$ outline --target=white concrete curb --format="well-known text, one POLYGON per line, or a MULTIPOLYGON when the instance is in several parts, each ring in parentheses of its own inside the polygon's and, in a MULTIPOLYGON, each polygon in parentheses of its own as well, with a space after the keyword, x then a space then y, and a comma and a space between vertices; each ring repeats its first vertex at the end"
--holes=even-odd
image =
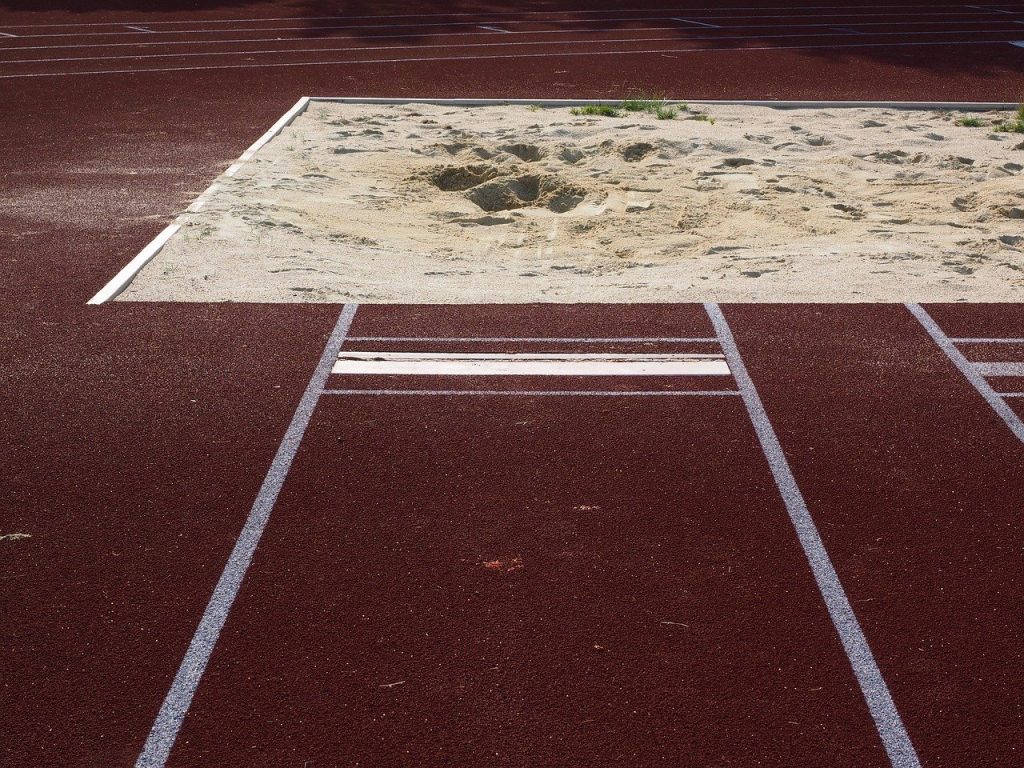
MULTIPOLYGON (((156 255, 166 243, 180 228, 180 224, 175 222, 167 226, 151 241, 94 296, 87 302, 88 306, 103 304, 115 298, 128 286, 135 277, 156 255)), ((277 135, 309 106, 310 97, 303 97, 267 131, 242 154, 221 176, 233 177, 247 160, 252 158, 257 151, 277 135)), ((202 209, 210 195, 221 185, 215 180, 185 211, 196 212, 202 209)))
MULTIPOLYGON (((620 99, 454 99, 304 96, 234 162, 221 176, 230 178, 267 143, 289 125, 314 102, 366 104, 431 104, 445 106, 537 105, 547 107, 568 107, 598 104, 617 104, 620 99)), ((674 100, 667 100, 673 104, 684 103, 703 106, 729 105, 740 106, 760 106, 781 109, 823 109, 864 108, 910 110, 946 110, 969 111, 1014 110, 1018 105, 1007 102, 910 102, 888 101, 788 101, 754 100, 674 100)), ((105 304, 121 293, 134 278, 155 256, 172 235, 180 229, 180 224, 174 223, 167 227, 152 241, 86 304, 93 305, 105 304)), ((220 186, 215 180, 185 211, 196 212, 202 209, 209 197, 220 186)))

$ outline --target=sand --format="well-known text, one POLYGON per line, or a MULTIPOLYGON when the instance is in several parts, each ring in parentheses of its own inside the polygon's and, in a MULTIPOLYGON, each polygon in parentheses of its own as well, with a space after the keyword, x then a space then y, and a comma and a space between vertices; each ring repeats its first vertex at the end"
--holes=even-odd
MULTIPOLYGON (((230 179, 223 178, 201 211, 180 215, 181 229, 121 296, 125 300, 436 303, 756 301, 1022 301, 1024 293, 1024 135, 956 125, 955 113, 874 109, 791 110, 734 106, 694 107, 667 121, 642 112, 619 117, 573 116, 566 107, 313 104, 230 179)), ((985 123, 1006 115, 981 114, 985 123)))

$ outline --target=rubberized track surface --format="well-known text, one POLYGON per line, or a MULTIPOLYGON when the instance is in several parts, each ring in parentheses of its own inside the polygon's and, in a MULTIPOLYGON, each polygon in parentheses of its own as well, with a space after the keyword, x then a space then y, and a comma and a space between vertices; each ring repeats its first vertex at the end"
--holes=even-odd
MULTIPOLYGON (((404 764, 592 764, 885 765, 885 753, 742 406, 735 398, 338 398, 321 400, 169 765, 404 764), (517 559, 522 569, 490 569, 481 564, 517 559)), ((687 97, 1016 100, 1022 89, 1022 50, 1006 45, 727 52, 671 60, 662 54, 616 54, 585 59, 473 60, 4 79, 0 86, 11 120, 1 134, 4 374, 7 409, 0 459, 6 469, 0 533, 27 532, 32 539, 2 543, 3 652, 0 662, 4 765, 133 765, 339 312, 336 306, 195 306, 116 304, 86 309, 84 301, 302 93, 440 96, 619 96, 625 86, 644 85, 687 97)), ((1021 754, 1021 442, 903 306, 736 306, 723 311, 923 766, 1014 765, 1021 754)), ((694 307, 362 308, 352 335, 423 336, 705 336, 694 307)), ((207 12, 3 13, 0 30, 21 36, 25 25, 335 15, 315 8, 225 6, 207 12)), ((1024 338, 1024 318, 1017 306, 927 306, 944 333, 955 338, 1024 338)), ((1022 360, 1013 344, 964 346, 971 360, 1022 360)), ((54 72, 53 65, 0 64, 0 74, 54 72)), ((1 41, 4 61, 26 40, 1 41)), ((999 391, 1024 390, 1009 376, 999 391)))

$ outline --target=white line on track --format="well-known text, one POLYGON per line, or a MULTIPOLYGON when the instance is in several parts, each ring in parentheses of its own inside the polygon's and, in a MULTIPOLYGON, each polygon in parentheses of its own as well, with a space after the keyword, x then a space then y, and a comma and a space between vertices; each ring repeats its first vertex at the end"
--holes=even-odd
POLYGON ((384 390, 336 389, 324 390, 323 395, 348 396, 356 395, 371 396, 514 396, 519 397, 544 396, 551 397, 574 396, 619 397, 726 396, 736 396, 740 394, 737 390, 629 390, 625 391, 597 390, 411 390, 389 389, 384 390))
POLYGON ((478 25, 480 29, 483 29, 488 31, 500 33, 505 34, 510 34, 510 31, 493 26, 485 25, 478 25))
POLYGON ((593 338, 556 337, 435 337, 384 336, 349 336, 347 340, 351 342, 398 342, 461 343, 489 342, 500 343, 662 343, 717 343, 717 337, 615 337, 593 338))
POLYGON ((153 30, 149 29, 139 26, 125 25, 126 28, 132 30, 139 32, 148 33, 153 33, 153 30))
POLYGON ((840 639, 893 768, 921 768, 919 759, 866 638, 791 469, 782 447, 755 386, 746 368, 730 328, 719 306, 709 302, 705 308, 714 325, 773 477, 828 611, 840 639))
POLYGON ((963 354, 921 305, 907 302, 906 306, 949 359, 1009 428, 1020 441, 1024 442, 1024 422, 994 390, 985 378, 963 354))
POLYGON ((988 377, 1003 377, 1007 376, 1020 377, 1024 377, 1024 362, 971 362, 973 369, 983 376, 988 377))
POLYGON ((687 24, 694 25, 702 27, 718 29, 722 26, 702 22, 689 19, 676 17, 672 17, 671 20, 687 24))
MULTIPOLYGON (((501 12, 451 12, 453 13, 328 16, 258 17, 223 19, 194 19, 159 21, 143 20, 135 23, 150 25, 251 23, 286 21, 312 21, 411 18, 445 18, 468 17, 480 19, 484 16, 509 15, 501 12)), ((518 16, 566 15, 586 15, 612 13, 669 13, 720 12, 724 9, 720 5, 700 8, 680 8, 676 7, 608 9, 595 10, 587 9, 565 9, 545 11, 516 11, 518 16)), ((852 6, 845 4, 841 5, 811 6, 754 6, 729 8, 728 11, 765 11, 790 10, 800 12, 823 10, 847 10, 852 6)), ((124 26, 123 22, 87 22, 36 24, 9 24, 4 26, 18 28, 61 28, 107 26, 124 26)), ((912 4, 888 4, 856 5, 858 9, 880 8, 885 9, 903 8, 928 13, 932 5, 916 3, 912 4)), ((963 6, 971 9, 986 10, 978 6, 963 6)))
POLYGON ((332 369, 332 374, 341 375, 496 376, 728 376, 730 371, 721 354, 653 353, 600 353, 592 354, 570 353, 501 353, 358 351, 343 351, 332 369))
POLYGON ((96 70, 61 72, 40 72, 0 75, 0 79, 7 79, 160 73, 194 71, 214 71, 240 69, 261 69, 324 66, 344 66, 423 63, 428 62, 460 62, 469 61, 609 56, 618 55, 646 55, 690 53, 699 54, 776 52, 802 50, 921 47, 1002 45, 1013 42, 1009 40, 949 40, 939 41, 880 43, 872 42, 785 46, 763 46, 700 48, 673 48, 605 51, 536 53, 530 54, 499 54, 486 56, 418 57, 297 62, 280 62, 256 64, 233 64, 132 69, 96 70))
POLYGON ((0 37, 12 38, 16 38, 20 36, 17 35, 12 33, 3 32, 0 32, 0 37))
POLYGON ((261 485, 248 517, 206 607, 175 677, 155 719, 142 751, 135 764, 136 768, 161 768, 166 764, 192 700, 254 555, 329 375, 331 366, 343 344, 357 309, 356 304, 347 304, 343 309, 261 485))
MULTIPOLYGON (((223 40, 142 41, 106 43, 73 43, 50 45, 19 46, 0 49, 0 54, 31 50, 54 50, 84 48, 133 48, 165 46, 237 45, 251 43, 307 43, 309 39, 302 37, 267 37, 223 40)), ((405 35, 401 34, 382 34, 362 38, 343 35, 329 35, 317 38, 322 41, 410 39, 415 38, 445 39, 452 37, 496 37, 499 33, 461 32, 446 32, 441 34, 433 33, 405 35)), ((702 40, 775 39, 795 37, 812 37, 820 35, 783 34, 779 35, 717 35, 713 37, 698 38, 674 37, 652 39, 702 40)), ((875 36, 907 36, 931 34, 990 34, 1001 33, 1006 30, 962 30, 911 32, 903 30, 892 32, 869 32, 875 36)), ((746 25, 729 26, 725 31, 745 29, 835 29, 834 25, 819 23, 812 24, 746 25)), ((584 31, 590 35, 630 32, 640 33, 668 31, 681 31, 678 26, 591 29, 584 31)), ((579 35, 579 31, 556 29, 551 30, 505 31, 508 36, 546 35, 579 35)), ((953 22, 920 22, 932 26, 972 23, 957 21, 953 22)), ((408 47, 429 47, 428 44, 408 47)), ((863 23, 856 26, 871 26, 863 23)), ((692 32, 701 32, 697 27, 692 32)))
POLYGON ((1024 338, 1014 338, 1010 337, 1006 338, 984 337, 958 337, 948 339, 956 344, 967 343, 997 343, 1020 344, 1024 344, 1024 338))
MULTIPOLYGON (((620 38, 587 40, 550 40, 530 41, 516 40, 505 42, 481 43, 455 43, 375 46, 294 48, 221 51, 199 51, 147 54, 129 54, 102 56, 47 57, 32 59, 18 59, 0 60, 0 66, 66 62, 105 61, 133 61, 137 60, 245 56, 290 55, 309 53, 352 53, 374 51, 413 51, 431 49, 465 49, 552 46, 562 48, 569 46, 664 42, 703 42, 708 38, 687 38, 676 36, 661 37, 620 38)), ((1007 35, 1014 31, 1008 30, 925 32, 896 32, 888 33, 858 32, 854 30, 843 30, 844 33, 873 38, 889 36, 910 37, 953 35, 1007 35)), ((812 38, 817 39, 837 36, 824 31, 819 33, 782 35, 738 36, 724 36, 713 38, 713 42, 812 38)))
MULTIPOLYGON (((366 25, 322 25, 318 26, 237 28, 232 30, 216 29, 191 29, 150 31, 155 35, 210 34, 256 32, 347 30, 408 29, 428 28, 479 27, 479 22, 466 21, 462 22, 442 22, 366 25)), ((130 35, 137 33, 117 31, 113 32, 93 32, 49 33, 21 35, 22 39, 72 37, 114 37, 130 35)), ((712 20, 776 19, 804 19, 811 18, 806 14, 793 15, 706 16, 700 18, 712 20)), ((881 18, 906 19, 904 14, 867 13, 867 14, 844 12, 824 15, 838 17, 839 23, 852 18, 881 18)), ((677 17, 661 16, 648 16, 599 19, 605 23, 613 23, 676 20, 677 17)), ((568 19, 564 20, 544 20, 544 23, 564 25, 583 25, 593 23, 587 20, 568 19)), ((503 20, 494 22, 505 26, 539 23, 533 20, 503 20)), ((926 15, 945 16, 976 16, 979 14, 949 13, 936 13, 926 15)), ((697 23, 691 17, 689 23, 697 23)), ((926 14, 917 14, 918 18, 926 14)))

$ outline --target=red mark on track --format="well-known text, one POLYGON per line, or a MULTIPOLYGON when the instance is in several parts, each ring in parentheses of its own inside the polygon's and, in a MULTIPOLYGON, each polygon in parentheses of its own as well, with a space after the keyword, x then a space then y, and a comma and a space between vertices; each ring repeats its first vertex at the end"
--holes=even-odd
POLYGON ((511 573, 523 569, 524 566, 521 558, 517 556, 508 560, 503 560, 499 559, 484 561, 480 564, 485 568, 489 570, 500 571, 511 573))

